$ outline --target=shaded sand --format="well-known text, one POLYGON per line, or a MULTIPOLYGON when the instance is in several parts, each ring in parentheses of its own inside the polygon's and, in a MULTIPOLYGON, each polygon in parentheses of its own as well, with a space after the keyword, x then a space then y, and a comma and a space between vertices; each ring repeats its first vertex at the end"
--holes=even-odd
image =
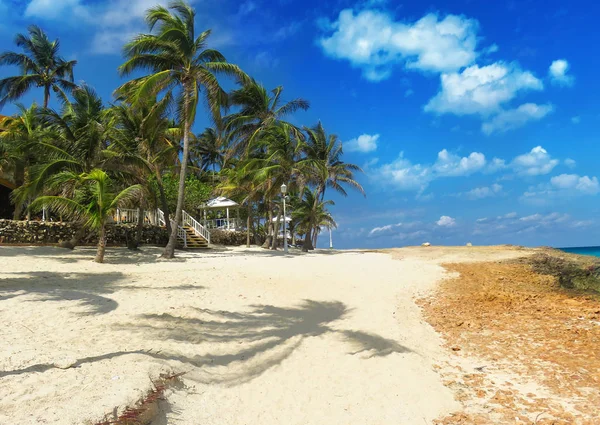
POLYGON ((0 247, 0 424, 85 424, 111 417, 143 396, 160 373, 186 372, 182 387, 170 390, 154 424, 222 425, 269 424, 426 424, 461 407, 434 367, 449 358, 440 338, 424 320, 414 300, 429 291, 446 273, 439 263, 521 257, 525 253, 505 248, 471 249, 412 248, 396 250, 391 254, 358 252, 321 252, 307 255, 297 254, 288 257, 268 251, 240 249, 181 254, 176 262, 155 261, 160 249, 146 247, 140 254, 121 249, 108 249, 106 265, 92 263, 93 250, 85 248, 69 251, 47 247, 0 247))

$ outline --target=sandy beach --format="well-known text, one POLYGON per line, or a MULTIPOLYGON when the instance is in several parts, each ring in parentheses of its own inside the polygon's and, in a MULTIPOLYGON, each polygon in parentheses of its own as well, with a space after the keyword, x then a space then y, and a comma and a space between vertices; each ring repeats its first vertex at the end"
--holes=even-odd
POLYGON ((483 251, 409 248, 388 253, 346 252, 321 252, 288 256, 259 249, 233 249, 181 254, 175 262, 156 261, 159 249, 146 247, 139 254, 122 249, 109 249, 106 265, 90 262, 94 249, 65 250, 49 247, 1 247, 0 318, 3 324, 0 351, 0 424, 83 424, 108 419, 143 396, 160 373, 184 373, 182 386, 170 390, 155 424, 353 424, 426 423, 461 408, 434 368, 449 356, 436 332, 424 320, 414 298, 423 296, 447 275, 440 263, 512 258, 524 252, 502 249, 483 251))

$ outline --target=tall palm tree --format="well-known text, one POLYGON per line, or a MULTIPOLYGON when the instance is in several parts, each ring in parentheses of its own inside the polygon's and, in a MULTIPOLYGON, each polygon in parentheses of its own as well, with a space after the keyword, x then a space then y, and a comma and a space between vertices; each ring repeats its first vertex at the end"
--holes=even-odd
POLYGON ((194 145, 191 150, 193 155, 196 159, 201 170, 208 171, 212 166, 213 182, 217 165, 220 169, 223 165, 225 160, 227 136, 223 130, 209 127, 197 136, 194 145))
POLYGON ((336 135, 332 134, 328 136, 321 122, 314 127, 304 129, 307 135, 306 145, 306 155, 310 158, 321 163, 321 169, 319 170, 324 172, 316 175, 316 182, 320 199, 324 199, 326 189, 328 186, 344 196, 348 195, 343 185, 347 185, 365 195, 364 189, 355 179, 354 173, 359 172, 363 172, 361 168, 354 164, 347 163, 342 160, 343 152, 342 144, 336 135))
POLYGON ((112 181, 104 171, 96 169, 90 172, 77 175, 73 173, 62 175, 66 182, 77 181, 76 189, 72 198, 57 196, 41 196, 34 200, 30 207, 32 209, 38 209, 45 206, 66 217, 85 220, 85 227, 97 231, 99 239, 95 261, 99 263, 103 263, 106 245, 106 224, 116 209, 130 203, 138 198, 141 186, 137 185, 131 186, 117 193, 114 190, 112 181))
MULTIPOLYGON (((205 31, 196 36, 195 27, 195 13, 191 6, 180 0, 170 2, 168 8, 157 6, 147 10, 146 18, 151 34, 140 34, 124 47, 124 55, 127 60, 119 69, 121 75, 128 75, 139 68, 151 71, 148 75, 134 79, 117 89, 134 101, 163 92, 173 93, 177 88, 177 109, 183 132, 183 148, 181 162, 177 205, 175 213, 175 223, 181 222, 188 159, 191 128, 195 118, 202 88, 214 120, 218 120, 219 112, 227 97, 216 77, 215 73, 223 73, 243 79, 247 79, 244 73, 235 65, 228 63, 222 54, 215 50, 205 48, 211 30, 205 31)), ((173 258, 177 239, 177 225, 174 225, 163 255, 166 258, 173 258)))
POLYGON ((302 251, 306 252, 313 249, 311 238, 311 233, 320 233, 321 227, 336 228, 337 224, 330 213, 327 209, 328 204, 333 206, 334 202, 330 200, 320 200, 318 190, 312 190, 305 188, 302 198, 293 211, 292 216, 297 223, 298 230, 305 234, 302 251))
POLYGON ((77 62, 76 60, 66 61, 59 54, 59 39, 51 41, 41 28, 33 25, 28 28, 28 35, 18 34, 15 39, 15 44, 23 49, 23 53, 8 51, 0 54, 0 66, 5 65, 19 66, 22 75, 8 77, 0 80, 0 109, 6 102, 17 100, 35 86, 43 89, 43 107, 48 108, 51 91, 55 92, 62 98, 66 97, 64 92, 69 92, 75 87, 73 75, 73 69, 77 62))
MULTIPOLYGON (((230 94, 229 101, 231 105, 240 107, 239 111, 230 115, 226 119, 226 126, 237 140, 238 153, 248 148, 260 134, 278 122, 282 121, 287 116, 299 110, 308 110, 309 102, 300 98, 283 103, 281 97, 284 88, 279 86, 269 92, 264 86, 252 79, 230 94)), ((299 134, 301 130, 291 127, 299 134)))
MULTIPOLYGON (((321 121, 317 125, 311 128, 304 128, 307 135, 306 146, 306 156, 321 165, 318 167, 314 168, 313 181, 317 187, 317 199, 324 200, 326 189, 331 188, 345 197, 347 192, 344 186, 348 186, 358 191, 362 194, 366 196, 363 187, 355 179, 355 172, 362 172, 361 168, 355 164, 347 163, 342 160, 343 152, 343 147, 337 136, 333 134, 327 135, 321 121)), ((315 230, 312 242, 314 246, 316 246, 318 234, 315 230)))
MULTIPOLYGON (((173 128, 167 114, 170 101, 169 95, 159 100, 153 97, 143 100, 134 105, 127 103, 122 103, 111 108, 109 113, 113 119, 113 123, 111 135, 111 144, 105 153, 116 160, 117 164, 126 165, 131 168, 136 181, 145 186, 147 192, 151 192, 152 182, 154 180, 158 189, 161 208, 165 215, 166 226, 170 234, 171 226, 169 218, 170 213, 163 183, 163 174, 168 167, 175 163, 178 153, 178 146, 170 140, 173 133, 179 133, 179 129, 173 128)), ((142 210, 142 205, 140 205, 140 216, 142 210)))
MULTIPOLYGON (((17 188, 24 186, 29 167, 35 163, 38 150, 36 147, 38 142, 42 142, 49 137, 49 132, 40 125, 37 105, 34 103, 29 109, 21 105, 17 105, 19 112, 12 117, 8 117, 3 120, 3 131, 0 132, 0 171, 5 173, 9 171, 13 174, 13 180, 17 188)), ((23 202, 15 200, 15 207, 13 219, 19 220, 23 209, 23 202)))

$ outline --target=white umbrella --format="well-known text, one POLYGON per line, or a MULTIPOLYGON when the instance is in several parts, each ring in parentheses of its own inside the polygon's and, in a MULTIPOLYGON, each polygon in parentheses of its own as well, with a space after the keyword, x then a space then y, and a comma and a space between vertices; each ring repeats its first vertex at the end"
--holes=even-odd
MULTIPOLYGON (((292 221, 291 217, 287 216, 286 218, 285 216, 285 220, 286 222, 290 222, 292 221)), ((277 222, 277 217, 274 217, 272 220, 272 222, 277 222)), ((280 217, 280 222, 284 221, 283 220, 283 217, 280 217)))

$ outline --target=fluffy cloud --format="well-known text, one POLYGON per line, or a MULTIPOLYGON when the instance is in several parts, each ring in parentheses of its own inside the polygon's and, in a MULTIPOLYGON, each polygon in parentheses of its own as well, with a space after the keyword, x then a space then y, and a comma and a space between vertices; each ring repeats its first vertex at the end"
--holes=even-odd
POLYGON ((351 8, 340 12, 338 20, 331 25, 333 33, 320 39, 320 44, 325 53, 331 57, 349 60, 352 65, 362 69, 364 77, 375 82, 390 77, 393 64, 404 63, 407 68, 437 72, 449 72, 458 70, 473 63, 476 56, 478 22, 462 16, 448 15, 443 18, 435 14, 429 14, 414 23, 395 22, 389 14, 380 11, 364 10, 355 15, 351 8))
POLYGON ((468 157, 463 157, 450 153, 445 149, 438 153, 438 158, 433 167, 434 172, 439 176, 468 176, 480 170, 485 167, 486 163, 485 157, 482 153, 476 152, 471 153, 468 157))
MULTIPOLYGON (((517 156, 511 162, 500 158, 493 158, 490 162, 481 152, 473 152, 466 156, 459 156, 444 149, 438 153, 435 163, 425 164, 413 163, 401 153, 398 158, 390 163, 382 164, 375 162, 369 163, 369 173, 371 177, 379 182, 392 185, 397 189, 403 191, 415 191, 421 194, 429 185, 432 181, 446 177, 470 176, 476 173, 491 174, 503 171, 512 172, 519 176, 535 176, 549 174, 561 161, 554 158, 541 146, 537 146, 527 153, 517 156)), ((498 193, 503 189, 500 185, 493 185, 486 189, 478 188, 472 193, 461 193, 460 196, 476 199, 478 195, 498 193)), ((574 161, 565 162, 572 165, 574 161)))
POLYGON ((82 5, 80 0, 32 0, 27 6, 25 10, 25 17, 34 17, 48 19, 55 19, 64 16, 65 13, 71 14, 76 17, 79 18, 89 19, 90 15, 88 9, 82 5))
POLYGON ((378 168, 374 169, 372 175, 379 180, 392 183, 398 190, 423 192, 432 181, 444 177, 448 177, 467 176, 482 170, 486 165, 486 160, 484 155, 478 152, 474 152, 465 157, 461 157, 444 149, 438 153, 437 161, 430 165, 414 164, 404 157, 403 153, 394 161, 388 164, 384 164, 378 168))
POLYGON ((576 161, 570 158, 568 158, 564 160, 565 165, 570 168, 575 168, 576 164, 576 161))
POLYGON ((374 151, 377 149, 379 134, 371 135, 367 134, 363 134, 357 138, 351 140, 343 144, 348 152, 359 152, 366 153, 374 151))
POLYGON ((457 196, 463 197, 470 200, 475 200, 487 198, 496 196, 501 193, 503 188, 500 184, 495 183, 490 186, 480 187, 475 188, 467 192, 462 193, 457 196))
POLYGON ((563 200, 578 196, 593 195, 600 193, 600 183, 596 177, 582 176, 574 174, 562 174, 551 178, 549 183, 544 183, 531 187, 521 196, 521 201, 532 204, 543 205, 555 200, 563 200))
POLYGON ((515 212, 492 218, 483 218, 476 220, 473 232, 474 235, 486 235, 491 236, 498 235, 521 234, 532 233, 539 230, 551 229, 555 231, 558 225, 564 228, 571 227, 570 216, 567 214, 563 214, 556 212, 544 215, 539 213, 526 216, 518 216, 515 212))
POLYGON ((501 106, 512 99, 520 92, 530 90, 543 90, 543 83, 530 72, 522 70, 514 64, 506 64, 499 61, 493 64, 481 67, 474 65, 467 68, 461 72, 445 73, 441 75, 441 91, 424 106, 425 111, 440 114, 452 113, 456 115, 477 114, 487 116, 501 111, 501 106))
POLYGON ((537 146, 530 151, 529 153, 518 156, 512 161, 511 166, 517 174, 525 176, 534 176, 548 174, 559 164, 559 160, 553 159, 543 147, 537 146))
POLYGON ((600 186, 597 177, 580 176, 575 174, 563 174, 551 178, 551 185, 559 189, 575 190, 583 194, 587 194, 594 195, 600 193, 600 186))
POLYGON ((456 220, 453 218, 449 216, 441 216, 439 220, 436 222, 437 226, 444 227, 454 227, 456 224, 456 220))
POLYGON ((549 76, 552 83, 558 85, 565 86, 569 86, 573 85, 574 81, 574 76, 568 75, 568 71, 570 67, 569 62, 563 59, 559 59, 552 62, 549 68, 549 76))
POLYGON ((551 104, 539 105, 532 103, 528 103, 522 105, 515 109, 503 111, 482 125, 482 130, 485 134, 489 135, 495 132, 503 132, 524 126, 527 122, 540 120, 553 111, 553 107, 551 104))

